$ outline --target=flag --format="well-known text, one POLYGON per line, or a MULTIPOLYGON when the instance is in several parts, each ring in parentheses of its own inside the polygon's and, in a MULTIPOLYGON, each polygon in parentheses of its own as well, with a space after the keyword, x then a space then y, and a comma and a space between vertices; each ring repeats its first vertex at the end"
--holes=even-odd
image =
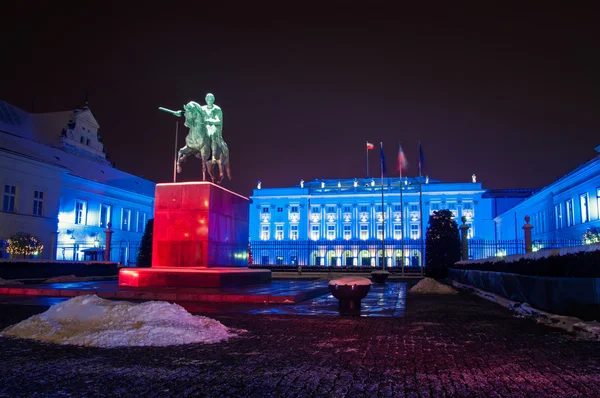
POLYGON ((384 176, 386 172, 385 159, 382 143, 380 143, 380 150, 381 168, 381 173, 382 177, 384 176))
POLYGON ((397 171, 403 171, 407 170, 408 166, 408 162, 406 157, 400 144, 399 147, 397 163, 397 171))
POLYGON ((419 154, 419 176, 422 176, 422 171, 424 168, 424 158, 422 148, 420 141, 419 142, 418 146, 419 154))
POLYGON ((367 150, 370 150, 374 149, 374 145, 372 143, 368 142, 366 142, 366 146, 367 150))

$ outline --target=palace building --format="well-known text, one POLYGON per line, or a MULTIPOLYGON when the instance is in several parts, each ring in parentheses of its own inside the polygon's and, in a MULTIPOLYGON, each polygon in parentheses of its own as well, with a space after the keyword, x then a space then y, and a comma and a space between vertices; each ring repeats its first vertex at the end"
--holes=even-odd
POLYGON ((8 258, 7 243, 9 238, 19 232, 31 233, 43 243, 43 251, 35 256, 42 259, 75 260, 102 259, 102 248, 105 243, 105 231, 110 225, 113 232, 111 258, 106 260, 133 263, 137 255, 137 251, 147 220, 153 217, 154 183, 115 168, 107 158, 105 149, 98 132, 100 126, 87 106, 70 111, 46 113, 29 113, 0 100, 0 181, 2 192, 2 205, 0 213, 0 258, 8 258))
POLYGON ((286 188, 265 188, 259 184, 251 196, 250 219, 250 239, 254 264, 343 265, 355 265, 373 266, 381 263, 384 251, 388 266, 414 266, 422 264, 424 249, 423 230, 427 228, 428 217, 436 210, 450 209, 460 226, 463 215, 469 228, 467 236, 471 239, 495 239, 496 229, 494 218, 502 211, 512 206, 531 194, 531 190, 512 190, 487 192, 473 175, 471 182, 450 183, 433 180, 426 177, 389 178, 383 180, 367 178, 317 180, 286 188))

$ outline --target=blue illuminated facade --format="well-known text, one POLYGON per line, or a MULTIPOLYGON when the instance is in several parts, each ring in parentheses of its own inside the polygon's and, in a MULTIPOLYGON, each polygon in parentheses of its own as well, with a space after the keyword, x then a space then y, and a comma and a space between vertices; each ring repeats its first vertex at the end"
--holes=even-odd
MULTIPOLYGON (((495 217, 498 239, 504 240, 508 239, 523 238, 524 234, 523 228, 525 215, 530 217, 529 223, 533 226, 532 233, 532 239, 541 241, 566 239, 573 240, 580 240, 588 228, 600 228, 600 154, 591 159, 578 167, 571 172, 522 201, 511 208, 495 217)), ((595 150, 600 153, 600 145, 595 150)), ((535 247, 539 249, 544 247, 535 247)))
POLYGON ((498 209, 503 209, 520 200, 528 191, 516 190, 489 194, 473 177, 471 182, 450 183, 432 180, 426 177, 406 178, 385 178, 382 184, 380 179, 334 179, 303 182, 294 187, 280 188, 268 188, 260 186, 252 191, 250 213, 250 241, 255 242, 259 252, 253 252, 253 262, 259 264, 344 265, 375 265, 382 252, 379 243, 384 236, 387 266, 402 264, 402 248, 404 248, 404 265, 414 265, 416 257, 421 264, 423 247, 421 243, 423 229, 427 227, 428 218, 435 210, 450 209, 458 219, 465 215, 471 239, 495 239, 495 226, 494 219, 498 214, 498 209), (293 249, 295 241, 309 243, 311 253, 303 256, 293 249), (271 250, 266 242, 274 242, 271 250), (401 192, 402 187, 402 206, 400 200, 401 192))
POLYGON ((45 247, 38 258, 63 260, 103 259, 96 256, 87 257, 91 253, 101 254, 105 243, 105 231, 111 223, 113 249, 109 260, 130 263, 135 259, 147 220, 153 217, 154 183, 115 168, 107 158, 105 149, 98 133, 99 126, 88 106, 70 111, 39 114, 31 114, 0 100, 0 181, 2 192, 2 206, 0 213, 0 257, 7 257, 6 242, 9 237, 18 232, 27 232, 39 238, 45 247))

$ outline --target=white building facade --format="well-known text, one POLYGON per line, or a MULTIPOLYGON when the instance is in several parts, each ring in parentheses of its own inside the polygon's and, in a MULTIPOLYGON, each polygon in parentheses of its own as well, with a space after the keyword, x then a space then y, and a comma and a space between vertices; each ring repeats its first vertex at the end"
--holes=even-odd
POLYGON ((30 114, 0 100, 0 182, 3 194, 0 216, 0 257, 8 257, 6 249, 8 238, 19 232, 29 233, 41 240, 45 248, 37 257, 44 259, 72 260, 105 259, 100 255, 105 244, 105 231, 111 224, 113 249, 108 260, 129 263, 134 262, 147 220, 153 217, 154 183, 132 175, 115 168, 107 158, 105 150, 98 133, 99 126, 89 108, 85 107, 72 111, 41 114, 30 114))
MULTIPOLYGON (((510 209, 498 215, 495 219, 498 239, 522 239, 524 235, 523 227, 525 215, 530 217, 529 223, 533 226, 532 233, 532 239, 541 241, 535 249, 542 249, 545 241, 555 241, 566 240, 581 241, 584 233, 591 228, 600 228, 600 154, 599 154, 571 172, 522 201, 510 209)), ((600 153, 600 145, 595 150, 600 153)))
POLYGON ((505 200, 515 200, 509 195, 488 197, 479 182, 447 183, 418 177, 414 178, 385 178, 382 185, 380 179, 359 179, 317 180, 286 188, 265 188, 260 185, 252 192, 250 212, 250 238, 254 264, 374 266, 381 265, 383 252, 388 266, 420 266, 423 260, 424 248, 423 230, 427 228, 429 217, 435 210, 450 209, 459 223, 462 216, 466 217, 470 239, 494 239, 495 231, 494 219, 498 202, 505 200))

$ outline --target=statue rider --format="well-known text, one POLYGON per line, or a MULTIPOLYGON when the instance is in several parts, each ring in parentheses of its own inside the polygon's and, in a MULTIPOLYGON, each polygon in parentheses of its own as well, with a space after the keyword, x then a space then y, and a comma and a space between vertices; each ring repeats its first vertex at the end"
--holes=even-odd
POLYGON ((204 115, 204 120, 206 127, 207 134, 211 139, 211 146, 212 160, 215 161, 215 155, 217 148, 223 148, 223 139, 222 135, 223 119, 223 114, 221 108, 214 104, 215 98, 213 94, 209 93, 205 96, 206 105, 201 106, 201 110, 204 115))

